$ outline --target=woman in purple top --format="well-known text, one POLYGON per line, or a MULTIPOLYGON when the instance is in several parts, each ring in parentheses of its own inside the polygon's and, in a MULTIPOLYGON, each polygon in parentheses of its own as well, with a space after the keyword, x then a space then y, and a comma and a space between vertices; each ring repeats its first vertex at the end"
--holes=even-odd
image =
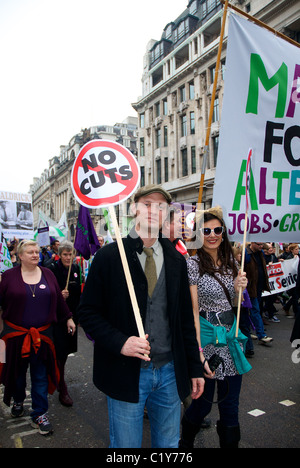
POLYGON ((45 435, 54 432, 47 416, 48 406, 48 392, 52 394, 58 384, 59 375, 57 371, 55 351, 52 339, 52 325, 57 322, 66 322, 66 328, 74 333, 76 327, 72 315, 63 298, 55 276, 49 269, 38 266, 39 258, 39 246, 35 241, 23 240, 18 247, 18 255, 21 265, 3 273, 0 285, 0 304, 3 310, 2 318, 4 323, 4 328, 0 337, 6 344, 6 362, 0 365, 0 382, 5 385, 4 401, 9 407, 12 396, 14 401, 11 413, 12 417, 20 417, 23 413, 23 403, 25 398, 26 378, 27 369, 30 364, 32 407, 32 426, 38 428, 41 434, 45 435))

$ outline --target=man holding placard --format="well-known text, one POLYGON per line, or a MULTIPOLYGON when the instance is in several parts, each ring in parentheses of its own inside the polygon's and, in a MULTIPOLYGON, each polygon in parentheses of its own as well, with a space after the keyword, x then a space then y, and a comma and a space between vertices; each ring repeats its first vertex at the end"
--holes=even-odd
POLYGON ((94 384, 107 395, 110 425, 110 448, 140 448, 142 443, 144 407, 147 407, 151 427, 152 447, 178 448, 181 408, 181 402, 191 393, 192 398, 197 398, 202 394, 204 386, 203 374, 195 332, 185 259, 174 247, 170 241, 162 236, 160 230, 168 214, 172 196, 160 186, 141 187, 136 193, 131 207, 135 220, 135 227, 123 242, 129 269, 146 336, 140 336, 135 319, 117 243, 107 245, 97 252, 93 261, 83 293, 79 310, 79 319, 82 326, 95 342, 94 359, 94 384))

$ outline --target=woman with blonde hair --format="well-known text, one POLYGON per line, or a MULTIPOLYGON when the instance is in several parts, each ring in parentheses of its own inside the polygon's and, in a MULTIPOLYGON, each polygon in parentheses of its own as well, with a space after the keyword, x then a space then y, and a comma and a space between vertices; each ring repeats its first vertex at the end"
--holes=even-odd
POLYGON ((24 412, 23 403, 26 396, 26 372, 30 365, 32 408, 32 426, 38 429, 43 436, 53 432, 47 413, 48 409, 48 392, 53 393, 58 384, 59 374, 56 362, 56 356, 52 338, 52 332, 53 324, 59 321, 64 322, 69 331, 75 332, 75 325, 72 319, 72 315, 64 300, 54 275, 49 269, 38 266, 39 258, 39 246, 35 241, 23 240, 18 247, 18 255, 21 265, 3 272, 0 287, 0 304, 3 310, 4 329, 0 337, 6 344, 6 362, 0 365, 0 382, 5 385, 4 398, 5 404, 9 406, 13 397, 13 404, 11 412, 11 417, 21 417, 24 412))

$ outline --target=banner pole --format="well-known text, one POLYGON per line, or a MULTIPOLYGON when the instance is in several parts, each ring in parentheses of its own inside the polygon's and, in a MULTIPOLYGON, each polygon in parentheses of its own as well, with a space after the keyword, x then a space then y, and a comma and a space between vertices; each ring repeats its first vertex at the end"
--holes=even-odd
POLYGON ((134 313, 139 335, 141 338, 145 338, 145 334, 139 309, 129 268, 124 248, 123 242, 121 236, 117 219, 114 206, 109 205, 109 211, 115 233, 116 238, 123 267, 130 296, 134 313))
POLYGON ((72 249, 72 256, 69 267, 68 272, 67 280, 65 288, 67 290, 69 285, 70 275, 73 262, 73 258, 75 251, 76 250, 72 249))
MULTIPOLYGON (((237 12, 248 19, 252 21, 258 25, 268 30, 277 36, 297 47, 300 48, 300 43, 297 42, 292 39, 269 26, 255 17, 249 14, 237 7, 229 3, 228 2, 228 7, 237 12)), ((223 4, 227 3, 227 0, 220 0, 222 4, 223 4)))
MULTIPOLYGON (((245 216, 245 223, 242 248, 241 270, 242 274, 244 271, 245 256, 246 242, 247 229, 248 219, 248 212, 246 209, 245 216)), ((237 311, 236 326, 236 331, 235 335, 237 338, 238 334, 240 319, 240 315, 242 299, 242 287, 239 288, 238 305, 237 311)))
POLYGON ((225 0, 224 8, 221 28, 219 45, 216 64, 215 74, 212 94, 208 124, 206 135, 205 146, 202 166, 200 183, 198 199, 198 204, 202 203, 202 198, 204 185, 204 181, 207 162, 207 158, 209 153, 209 140, 211 131, 211 127, 213 114, 215 98, 219 72, 221 57, 222 48, 224 36, 228 4, 228 0, 225 0))

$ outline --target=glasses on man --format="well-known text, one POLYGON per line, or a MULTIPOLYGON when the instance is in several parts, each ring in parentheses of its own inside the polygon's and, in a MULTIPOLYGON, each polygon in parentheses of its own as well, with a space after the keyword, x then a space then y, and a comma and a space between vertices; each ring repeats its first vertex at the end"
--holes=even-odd
POLYGON ((209 228, 200 228, 200 232, 206 237, 210 236, 212 232, 213 231, 216 236, 221 236, 224 231, 224 228, 222 226, 218 226, 213 229, 209 228))

